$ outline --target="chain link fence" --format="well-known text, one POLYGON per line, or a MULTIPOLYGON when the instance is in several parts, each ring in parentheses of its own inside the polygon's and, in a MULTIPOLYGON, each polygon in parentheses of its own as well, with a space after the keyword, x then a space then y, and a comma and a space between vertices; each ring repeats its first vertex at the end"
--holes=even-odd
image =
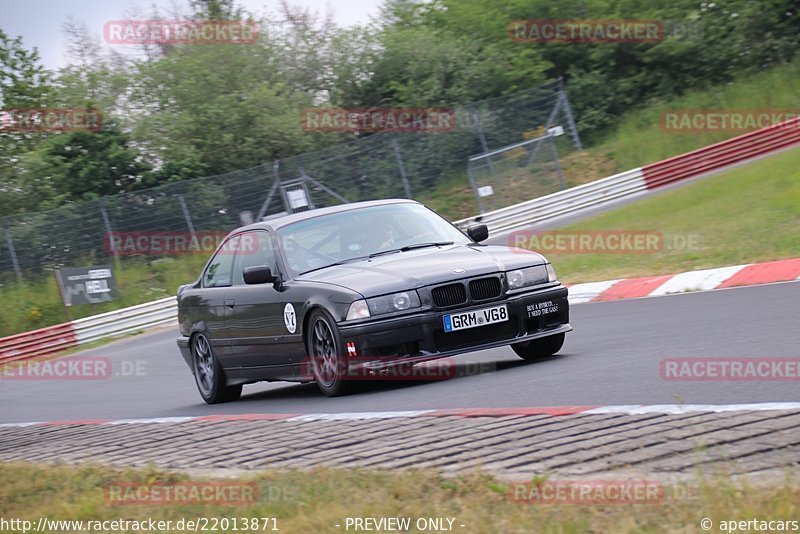
POLYGON ((472 156, 468 161, 468 174, 478 206, 478 210, 481 214, 508 206, 518 202, 522 199, 538 198, 566 187, 566 182, 560 165, 556 137, 553 133, 496 150, 472 156))
POLYGON ((158 187, 70 205, 43 212, 9 216, 0 221, 3 241, 0 245, 0 281, 38 280, 60 266, 106 263, 116 255, 108 236, 141 232, 186 233, 225 232, 267 216, 363 200, 398 197, 411 198, 430 191, 446 179, 463 180, 466 185, 465 162, 476 200, 476 210, 493 209, 521 201, 519 182, 541 185, 522 188, 535 196, 559 186, 554 136, 546 134, 547 129, 560 125, 567 134, 557 150, 581 148, 562 84, 559 80, 513 94, 471 104, 455 110, 456 126, 451 131, 431 133, 380 132, 352 141, 240 171, 167 184, 158 187), (479 188, 490 184, 495 192, 490 201, 478 194, 479 188), (513 167, 525 167, 520 174, 513 167))

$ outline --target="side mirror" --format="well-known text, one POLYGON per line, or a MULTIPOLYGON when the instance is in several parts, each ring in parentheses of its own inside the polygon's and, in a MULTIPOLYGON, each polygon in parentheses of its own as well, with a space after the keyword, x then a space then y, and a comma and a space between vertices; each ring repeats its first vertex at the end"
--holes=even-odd
POLYGON ((470 225, 467 229, 467 235, 475 241, 480 242, 488 239, 489 233, 487 225, 483 224, 476 224, 470 225))
POLYGON ((243 279, 246 284, 261 284, 273 282, 275 279, 269 267, 265 265, 261 265, 257 266, 249 267, 243 269, 243 279))

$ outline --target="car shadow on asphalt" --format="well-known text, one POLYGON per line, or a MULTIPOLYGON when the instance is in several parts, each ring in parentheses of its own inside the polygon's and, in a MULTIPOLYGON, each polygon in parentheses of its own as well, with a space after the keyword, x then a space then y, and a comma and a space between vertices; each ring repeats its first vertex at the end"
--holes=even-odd
MULTIPOLYGON (((568 354, 559 354, 535 361, 511 360, 449 363, 443 364, 441 359, 414 366, 413 370, 397 370, 367 379, 360 378, 354 382, 352 391, 343 397, 350 397, 354 395, 373 394, 410 388, 514 370, 523 367, 532 367, 568 357, 568 354)), ((286 383, 286 386, 248 394, 246 389, 238 403, 270 400, 279 400, 313 398, 319 398, 324 396, 313 381, 308 383, 286 383)))

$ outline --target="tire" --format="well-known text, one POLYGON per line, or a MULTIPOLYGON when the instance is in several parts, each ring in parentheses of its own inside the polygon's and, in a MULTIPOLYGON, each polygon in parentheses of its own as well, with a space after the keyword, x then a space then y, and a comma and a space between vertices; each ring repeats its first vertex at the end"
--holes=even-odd
POLYGON ((317 309, 311 313, 308 323, 307 339, 308 355, 311 365, 312 375, 320 390, 325 396, 332 397, 346 394, 352 391, 354 384, 347 375, 348 365, 345 354, 344 344, 335 322, 327 312, 317 309))
POLYGON ((557 353, 562 348, 565 338, 565 333, 564 333, 536 339, 530 341, 513 344, 510 346, 518 356, 528 361, 534 361, 547 358, 557 353))
POLYGON ((191 348, 193 368, 193 373, 199 393, 206 403, 213 404, 237 400, 241 396, 242 384, 231 386, 226 385, 224 372, 218 360, 214 354, 209 340, 204 333, 198 333, 192 339, 191 348))

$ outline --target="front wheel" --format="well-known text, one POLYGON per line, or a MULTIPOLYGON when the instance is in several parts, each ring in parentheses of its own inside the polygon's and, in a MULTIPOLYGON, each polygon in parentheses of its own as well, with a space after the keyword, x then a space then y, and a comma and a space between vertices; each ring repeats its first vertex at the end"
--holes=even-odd
POLYGON ((192 342, 192 350, 193 372, 199 392, 206 403, 213 404, 237 400, 241 395, 243 385, 230 386, 226 385, 224 373, 222 368, 214 354, 209 340, 203 333, 195 335, 192 342))
POLYGON ((308 323, 307 344, 312 373, 319 388, 324 395, 331 397, 346 394, 352 389, 353 383, 348 381, 348 363, 346 359, 343 343, 337 327, 330 315, 321 310, 314 310, 308 323))
POLYGON ((528 361, 533 361, 543 359, 551 356, 555 354, 562 348, 565 338, 565 333, 554 335, 536 339, 529 341, 510 345, 517 355, 528 361))

